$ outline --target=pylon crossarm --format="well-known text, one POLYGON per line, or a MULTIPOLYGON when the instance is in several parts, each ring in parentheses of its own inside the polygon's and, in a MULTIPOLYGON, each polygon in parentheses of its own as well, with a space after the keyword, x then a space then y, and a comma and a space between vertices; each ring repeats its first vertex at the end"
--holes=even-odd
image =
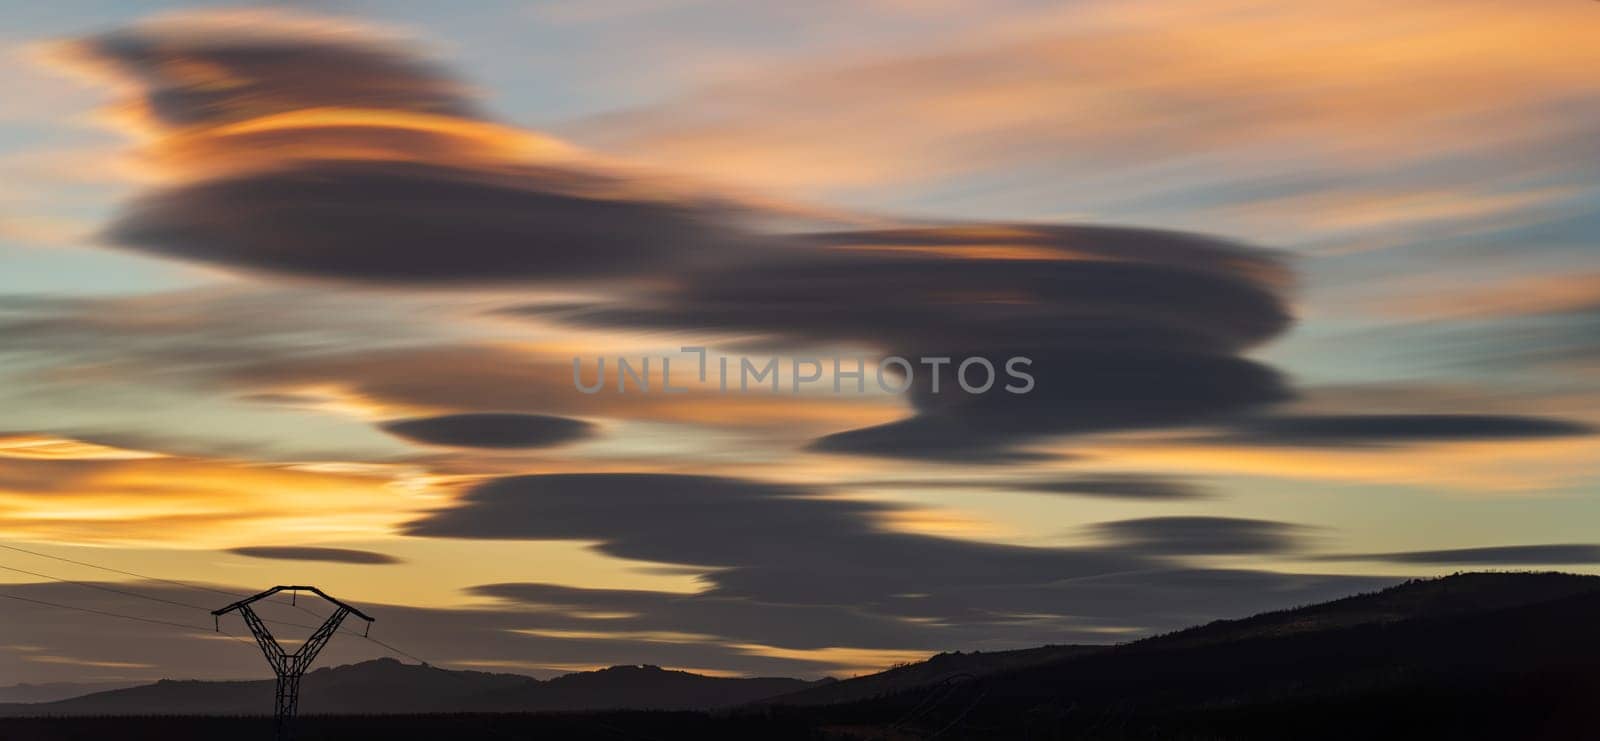
POLYGON ((238 609, 283 591, 289 591, 294 592, 305 591, 313 593, 337 607, 346 610, 369 623, 375 620, 358 609, 331 596, 314 586, 300 585, 280 585, 247 598, 237 601, 217 610, 212 611, 214 615, 220 615, 233 610, 238 609))

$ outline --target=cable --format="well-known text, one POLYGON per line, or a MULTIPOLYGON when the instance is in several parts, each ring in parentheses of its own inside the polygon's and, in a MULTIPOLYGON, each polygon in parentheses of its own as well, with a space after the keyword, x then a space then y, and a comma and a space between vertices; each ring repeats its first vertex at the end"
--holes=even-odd
POLYGON ((378 639, 372 638, 369 636, 357 636, 377 645, 391 652, 411 659, 427 666, 438 668, 435 664, 412 654, 395 647, 378 639))
POLYGON ((215 593, 237 598, 243 596, 216 589, 173 580, 149 576, 127 571, 53 555, 29 550, 5 544, 0 544, 0 548, 3 548, 32 555, 88 567, 148 580, 166 583, 188 589, 215 593))
MULTIPOLYGON (((178 628, 190 631, 209 632, 205 627, 154 618, 150 618, 47 601, 1 592, 0 597, 37 605, 178 628)), ((189 608, 206 610, 202 607, 163 599, 89 583, 75 581, 6 566, 1 567, 9 570, 80 586, 189 608)), ((380 640, 364 636, 358 636, 395 654, 401 655, 429 666, 437 666, 429 662, 380 640)), ((596 721, 591 720, 586 724, 623 737, 654 741, 649 737, 643 736, 596 721)), ((254 642, 215 627, 215 631, 246 645, 254 646, 254 642)), ((559 715, 550 716, 557 721, 575 725, 579 724, 574 719, 564 718, 559 715)), ((117 570, 67 559, 58 559, 96 568, 103 568, 109 571, 117 570)), ((485 729, 498 736, 510 736, 491 727, 485 729)), ((32 553, 26 550, 0 544, 0 547, 32 553)), ((118 572, 141 578, 147 578, 131 572, 118 572)), ((154 579, 162 582, 182 584, 171 580, 154 579)), ((53 557, 35 553, 47 558, 53 557)))
MULTIPOLYGON (((203 610, 208 609, 201 606, 155 597, 87 582, 82 582, 0 564, 0 568, 29 575, 121 595, 130 596, 170 605, 203 610)), ((180 625, 156 619, 124 615, 68 605, 58 605, 46 601, 6 594, 1 596, 42 605, 55 606, 73 610, 169 625, 180 625)), ((234 640, 242 642, 253 647, 253 642, 214 626, 214 630, 234 640)), ((197 627, 199 631, 204 627, 197 627)))
MULTIPOLYGON (((0 543, 0 547, 22 553, 156 582, 164 583, 195 591, 200 591, 238 598, 243 595, 185 582, 157 577, 39 552, 0 543)), ((203 610, 209 612, 211 608, 203 606, 169 600, 103 586, 0 565, 0 568, 86 587, 169 604, 203 610)), ((303 629, 313 629, 313 626, 277 619, 264 619, 264 622, 303 629)))
MULTIPOLYGON (((393 655, 410 659, 426 666, 441 668, 435 663, 427 660, 366 634, 358 634, 341 626, 340 633, 378 645, 393 655)), ((289 606, 318 618, 322 617, 313 611, 292 603, 289 606)))
POLYGON ((197 626, 159 619, 136 616, 46 601, 0 592, 0 597, 41 605, 100 615, 200 631, 204 632, 208 630, 202 626, 197 626))
MULTIPOLYGON (((373 643, 387 650, 393 655, 405 657, 427 666, 438 666, 432 662, 400 649, 382 641, 371 637, 367 634, 358 634, 342 626, 337 630, 341 634, 350 636, 373 643)), ((286 605, 319 619, 323 619, 326 617, 293 602, 286 605)), ((283 605, 282 601, 275 603, 283 605)))
MULTIPOLYGON (((146 580, 169 584, 187 589, 212 593, 238 598, 239 594, 176 580, 150 576, 134 572, 67 558, 0 543, 0 547, 23 553, 146 580)), ((148 600, 211 612, 210 608, 98 585, 0 565, 1 568, 57 581, 148 600)), ((393 655, 404 657, 429 666, 439 666, 413 654, 374 638, 341 628, 340 633, 360 638, 383 648, 393 655)), ((288 621, 263 618, 263 622, 310 630, 315 626, 288 621)), ((323 616, 291 602, 288 606, 319 618, 323 616)), ((66 609, 79 609, 66 605, 66 609)))
POLYGON ((0 568, 11 571, 79 586, 152 601, 181 607, 206 610, 207 608, 197 605, 152 596, 92 583, 73 580, 0 564, 0 568))
MULTIPOLYGON (((361 639, 375 644, 387 650, 393 655, 401 656, 428 666, 437 666, 436 664, 377 639, 373 638, 366 634, 358 634, 341 626, 338 631, 339 633, 361 639)), ((326 617, 293 602, 289 602, 286 606, 293 608, 319 619, 326 617)), ((280 600, 277 604, 284 605, 280 600)))
MULTIPOLYGON (((28 603, 110 617, 115 617, 130 620, 197 631, 206 632, 204 626, 195 626, 164 620, 124 614, 71 605, 62 604, 0 592, 0 597, 28 603)), ((229 638, 254 648, 254 642, 219 628, 216 630, 229 638)), ((92 586, 85 583, 83 586, 92 586)))
MULTIPOLYGON (((146 600, 154 602, 210 612, 209 607, 162 598, 107 586, 95 583, 79 581, 0 564, 0 569, 16 572, 82 587, 146 600)), ((309 629, 311 627, 303 624, 279 620, 265 620, 276 624, 309 629)))

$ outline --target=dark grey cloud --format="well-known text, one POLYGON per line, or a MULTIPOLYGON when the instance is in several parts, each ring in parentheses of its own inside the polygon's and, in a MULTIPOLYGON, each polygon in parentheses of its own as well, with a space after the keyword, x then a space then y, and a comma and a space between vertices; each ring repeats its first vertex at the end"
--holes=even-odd
MULTIPOLYGON (((978 395, 950 392, 957 386, 953 374, 941 380, 942 395, 931 392, 931 380, 915 384, 908 395, 916 416, 881 425, 832 434, 816 440, 811 447, 817 451, 881 456, 1005 463, 1029 457, 1015 447, 1048 436, 1194 424, 1288 399, 1292 394, 1277 372, 1260 363, 1234 356, 1154 349, 1094 350, 1085 347, 1080 353, 1057 349, 1047 355, 1034 348, 1031 371, 1038 383, 1031 393, 1014 395, 1000 390, 978 395)), ((996 355, 993 361, 999 367, 1005 359, 996 355)))
POLYGON ((842 645, 936 650, 942 629, 922 629, 893 616, 842 606, 768 602, 734 597, 641 590, 592 589, 541 583, 505 583, 474 586, 471 593, 499 599, 537 616, 537 622, 568 630, 594 629, 603 623, 607 630, 618 632, 665 632, 714 637, 723 641, 769 645, 804 651, 842 645))
POLYGON ((661 474, 557 474, 520 476, 493 480, 470 489, 452 508, 440 510, 406 526, 410 535, 535 540, 600 540, 602 551, 621 557, 702 566, 733 566, 753 560, 785 561, 784 553, 801 535, 817 537, 819 548, 830 539, 848 540, 874 532, 870 517, 899 509, 892 504, 824 499, 801 487, 721 477, 661 474))
POLYGON ((905 479, 870 479, 844 484, 869 488, 922 489, 991 489, 1021 492, 1137 500, 1161 500, 1168 501, 1201 499, 1209 497, 1210 493, 1197 484, 1174 477, 1132 473, 1102 473, 1098 474, 1047 478, 927 478, 905 479))
POLYGON ((593 433, 594 426, 582 420, 546 415, 507 413, 466 413, 389 421, 381 425, 384 430, 407 440, 443 446, 514 449, 548 447, 584 439, 593 433))
POLYGON ((76 41, 74 50, 138 85, 143 109, 169 128, 219 124, 298 110, 322 108, 357 108, 468 117, 479 115, 466 86, 409 48, 370 37, 342 37, 284 29, 281 33, 195 26, 181 29, 170 25, 164 28, 137 27, 76 41))
POLYGON ((1399 563, 1403 564, 1522 565, 1553 564, 1600 564, 1600 545, 1588 544, 1543 544, 1533 545, 1480 547, 1438 550, 1356 554, 1339 554, 1323 556, 1319 560, 1399 563))
POLYGON ((716 206, 623 194, 627 185, 571 170, 525 166, 486 170, 442 164, 323 160, 182 185, 139 198, 114 221, 105 235, 112 243, 159 255, 243 269, 349 282, 422 284, 497 283, 626 276, 677 268, 757 241, 734 226, 733 211, 716 206))
POLYGON ((1112 349, 1158 348, 1199 352, 1229 352, 1265 341, 1287 328, 1291 319, 1279 293, 1289 275, 1272 253, 1197 235, 1137 228, 1040 225, 994 225, 1005 237, 977 231, 985 224, 944 228, 818 235, 802 240, 810 246, 776 250, 686 275, 657 294, 632 295, 619 304, 530 306, 525 311, 591 325, 658 328, 761 335, 783 344, 861 341, 892 351, 1015 350, 1062 345, 1112 349), (923 237, 927 248, 1020 243, 1048 259, 989 259, 874 250, 904 248, 908 233, 923 237))
MULTIPOLYGON (((948 224, 906 228, 775 235, 754 228, 759 210, 711 196, 676 194, 578 164, 536 166, 487 153, 495 148, 451 126, 363 126, 358 138, 389 157, 339 158, 354 140, 336 125, 305 123, 268 129, 272 142, 246 138, 212 143, 257 158, 221 177, 183 183, 138 198, 106 231, 110 242, 146 252, 240 269, 355 283, 429 285, 652 278, 610 301, 534 305, 513 311, 581 325, 690 331, 785 347, 862 343, 879 355, 985 357, 999 367, 1011 356, 1028 356, 1038 385, 1024 397, 995 388, 983 395, 935 394, 929 372, 911 381, 912 416, 897 422, 823 436, 811 447, 822 452, 1001 464, 1038 459, 1029 444, 1051 436, 1214 422, 1289 399, 1293 392, 1275 370, 1243 354, 1287 329, 1289 268, 1272 253, 1201 235, 1125 227, 1043 224, 948 224), (995 247, 1017 259, 996 259, 995 247)), ((486 121, 463 84, 409 45, 355 33, 308 35, 273 26, 253 30, 145 27, 79 41, 78 52, 125 77, 157 123, 173 132, 296 111, 352 109, 421 113, 473 124, 486 121)), ((1337 444, 1575 434, 1569 422, 1462 417, 1451 422, 1399 416, 1356 420, 1256 418, 1233 428, 1240 441, 1337 444)), ((953 368, 937 377, 944 389, 956 385, 953 368)))
POLYGON ((582 589, 546 584, 484 584, 473 591, 504 600, 556 630, 660 631, 720 636, 722 640, 804 648, 830 645, 881 648, 991 648, 1061 641, 1068 635, 1099 642, 1108 633, 1169 630, 1192 622, 1333 596, 1369 587, 1376 581, 1342 576, 1314 577, 1248 571, 1196 570, 1181 560, 1189 554, 1289 551, 1298 533, 1291 525, 1220 519, 1199 529, 1156 520, 1104 526, 1104 544, 1089 548, 1025 547, 896 532, 882 521, 898 507, 883 503, 834 498, 804 488, 725 478, 647 474, 580 474, 511 477, 479 485, 450 507, 411 522, 405 532, 415 536, 593 541, 607 555, 700 569, 704 590, 695 594, 582 589))
POLYGON ((1209 494, 1205 489, 1190 482, 1171 477, 1136 474, 1119 473, 1074 477, 1028 482, 1015 487, 1023 491, 1134 500, 1191 500, 1207 498, 1209 494))
POLYGON ((1293 524, 1266 520, 1204 516, 1168 516, 1106 522, 1091 526, 1090 531, 1111 544, 1146 553, 1196 555, 1281 553, 1300 549, 1306 528, 1293 524))
POLYGON ((402 560, 390 555, 371 551, 337 548, 289 546, 254 546, 229 549, 230 553, 254 558, 299 561, 313 561, 350 564, 385 565, 402 563, 402 560))
POLYGON ((731 641, 760 640, 788 648, 839 646, 908 649, 995 648, 1069 642, 1101 643, 1179 628, 1223 617, 1242 617, 1262 611, 1326 600, 1392 584, 1400 579, 1325 575, 1299 575, 1257 571, 1174 567, 1067 578, 1031 585, 960 585, 932 592, 883 595, 867 604, 839 606, 765 602, 714 592, 691 594, 628 590, 594 590, 535 583, 490 584, 474 588, 473 593, 499 598, 511 606, 573 630, 610 627, 622 631, 657 630, 716 635, 731 641))
POLYGON ((1454 414, 1376 414, 1354 415, 1326 414, 1260 417, 1231 421, 1225 433, 1210 439, 1262 445, 1313 446, 1375 446, 1416 442, 1529 439, 1580 436, 1594 434, 1595 428, 1587 424, 1554 418, 1516 415, 1454 414))
POLYGON ((886 503, 827 497, 800 487, 721 477, 654 474, 566 474, 510 477, 486 482, 468 491, 452 508, 440 510, 405 526, 407 535, 442 537, 594 541, 598 550, 614 557, 704 567, 711 594, 791 604, 869 605, 890 595, 935 592, 954 585, 991 586, 1044 583, 1062 578, 1151 566, 1149 559, 1125 549, 1103 552, 1088 549, 1036 548, 961 540, 892 531, 881 520, 903 507, 886 503))
MULTIPOLYGON (((678 194, 573 164, 534 166, 492 154, 452 127, 369 127, 364 144, 395 156, 339 159, 351 144, 350 133, 309 122, 272 131, 273 142, 245 139, 211 142, 244 153, 251 167, 141 196, 106 231, 108 242, 154 254, 251 271, 366 284, 444 285, 645 278, 615 301, 524 307, 521 312, 583 325, 701 332, 775 346, 865 344, 879 354, 988 357, 1002 367, 1009 356, 1033 357, 1038 388, 1024 398, 996 390, 973 399, 938 396, 929 373, 911 379, 912 418, 821 438, 814 448, 825 452, 981 462, 1015 462, 1035 457, 1026 444, 1053 435, 1192 423, 1284 400, 1290 394, 1276 372, 1241 353, 1281 333, 1291 322, 1283 295, 1289 270, 1270 253, 1200 235, 1137 228, 1039 224, 954 224, 881 230, 774 234, 776 214, 723 198, 678 194), (1023 259, 998 259, 985 251, 997 247, 1023 259), (295 149, 296 136, 320 146, 295 149)), ((289 33, 163 34, 138 29, 83 42, 84 51, 129 77, 169 129, 297 110, 349 107, 419 112, 482 122, 462 86, 406 46, 355 39, 301 39, 289 33), (237 92, 178 71, 185 65, 248 81, 237 92), (323 80, 303 81, 308 65, 338 67, 323 80)), ((953 367, 938 381, 952 387, 953 367)))
POLYGON ((1132 228, 1041 225, 957 225, 942 227, 811 236, 812 249, 779 250, 695 272, 658 291, 590 305, 529 306, 522 312, 579 325, 700 331, 787 347, 855 343, 873 347, 882 355, 987 358, 1000 374, 989 392, 977 395, 955 393, 957 368, 948 365, 937 375, 942 394, 934 392, 935 374, 918 365, 907 393, 915 416, 885 425, 830 435, 815 442, 817 451, 949 460, 1011 462, 1029 457, 1026 442, 1051 435, 1183 424, 1239 412, 1291 397, 1277 372, 1239 353, 1282 332, 1291 322, 1283 294, 1289 272, 1271 253, 1197 235, 1132 228), (1006 393, 1005 363, 1013 356, 1027 357, 1037 385, 1026 395, 1006 393), (939 249, 988 247, 997 244, 1025 250, 1022 260, 938 253, 939 249))
POLYGON ((180 180, 176 186, 141 194, 104 230, 107 243, 156 255, 250 271, 367 284, 501 283, 642 275, 678 267, 704 257, 750 248, 756 240, 739 225, 758 211, 713 196, 684 193, 594 164, 557 143, 489 121, 467 86, 413 44, 346 27, 334 30, 265 19, 249 27, 197 21, 139 26, 71 43, 75 57, 115 75, 156 136, 151 153, 180 180), (519 154, 544 149, 553 155, 519 154))

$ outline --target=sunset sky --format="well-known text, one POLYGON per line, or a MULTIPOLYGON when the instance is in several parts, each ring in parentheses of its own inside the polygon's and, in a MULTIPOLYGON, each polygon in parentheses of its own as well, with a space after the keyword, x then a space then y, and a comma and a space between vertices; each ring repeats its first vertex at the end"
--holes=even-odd
MULTIPOLYGON (((262 8, 64 0, 6 4, 0 51, 0 595, 0 640, 0 683, 261 676, 257 648, 212 632, 207 609, 276 584, 314 584, 377 617, 372 633, 406 654, 453 668, 548 674, 636 662, 721 674, 845 676, 938 652, 1118 640, 1468 569, 1600 570, 1600 4, 1578 0, 929 2, 902 0, 768 4, 704 1, 298 3, 262 8), (922 373, 903 395, 821 381, 792 392, 791 359, 881 357, 1032 358, 1032 392, 934 395, 922 373), (780 358, 783 388, 722 394, 682 346, 732 360, 780 358), (577 391, 572 364, 652 357, 653 392, 577 391), (659 392, 660 358, 669 356, 680 395, 659 392)), ((377 658, 387 649, 353 637, 333 641, 322 664, 377 658)), ((306 611, 275 604, 271 618, 305 623, 306 611)))

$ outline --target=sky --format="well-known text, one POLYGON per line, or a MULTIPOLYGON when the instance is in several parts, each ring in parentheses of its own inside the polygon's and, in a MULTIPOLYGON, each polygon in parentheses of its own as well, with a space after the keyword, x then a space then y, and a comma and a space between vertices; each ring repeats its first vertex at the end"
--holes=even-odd
MULTIPOLYGON (((277 584, 313 584, 375 616, 374 643, 343 635, 324 653, 328 664, 394 655, 449 667, 549 675, 619 664, 651 664, 724 675, 851 676, 936 652, 1116 641, 1466 569, 1553 569, 1600 574, 1600 386, 1600 46, 1591 43, 1600 5, 1576 0, 1274 3, 1261 0, 1012 2, 917 0, 767 4, 702 1, 296 3, 261 7, 65 1, 5 4, 0 53, 0 677, 29 682, 258 677, 266 669, 235 615, 214 626, 204 611, 277 584), (777 359, 777 383, 738 383, 741 365, 777 359), (652 366, 618 387, 619 360, 635 368, 652 366)), ((325 612, 311 598, 262 608, 288 640, 325 612)))

